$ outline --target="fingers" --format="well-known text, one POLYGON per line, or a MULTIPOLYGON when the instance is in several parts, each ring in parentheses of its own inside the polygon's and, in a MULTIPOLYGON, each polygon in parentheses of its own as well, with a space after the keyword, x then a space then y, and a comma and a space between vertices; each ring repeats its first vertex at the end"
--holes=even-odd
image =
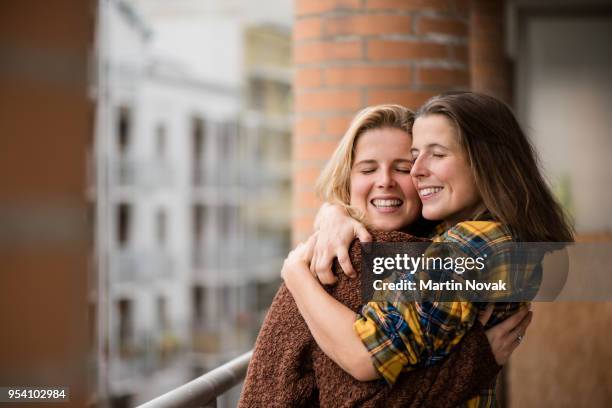
POLYGON ((527 307, 520 307, 522 308, 517 312, 499 324, 492 328, 492 330, 498 330, 500 334, 505 335, 512 331, 527 315, 529 311, 527 307))
POLYGON ((317 265, 320 261, 321 255, 325 250, 325 245, 320 238, 319 232, 317 232, 311 236, 314 237, 314 246, 312 255, 309 266, 311 272, 316 278, 316 269, 317 265))
POLYGON ((318 260, 317 252, 318 251, 314 250, 309 267, 310 270, 312 275, 315 276, 316 276, 316 264, 318 260))
MULTIPOLYGON (((533 316, 533 312, 529 312, 522 320, 509 334, 510 338, 514 340, 522 338, 525 334, 527 328, 531 322, 533 316)), ((520 344, 520 341, 516 342, 520 344)))
POLYGON ((304 251, 304 259, 310 264, 312 261, 313 256, 316 242, 317 242, 317 232, 315 232, 315 233, 311 235, 307 241, 306 240, 304 251))
POLYGON ((332 284, 336 282, 336 278, 333 274, 332 271, 333 257, 329 256, 330 255, 324 253, 323 256, 319 257, 315 266, 315 273, 318 279, 322 284, 327 285, 332 284))
POLYGON ((318 280, 324 285, 331 285, 335 283, 336 283, 337 279, 333 273, 329 270, 325 270, 325 271, 316 273, 318 280))
POLYGON ((354 231, 354 235, 362 242, 372 242, 372 238, 370 234, 364 226, 364 225, 358 222, 355 223, 354 231))
POLYGON ((339 263, 344 273, 351 278, 355 278, 357 275, 352 265, 349 254, 347 248, 343 247, 339 247, 337 257, 339 263))
MULTIPOLYGON (((533 314, 527 307, 522 307, 519 311, 502 322, 489 329, 485 332, 495 358, 497 364, 502 365, 506 364, 510 356, 520 343, 522 338, 525 334, 527 328, 531 322, 533 314)), ((478 318, 482 320, 482 316, 478 318)))
POLYGON ((483 311, 479 312, 479 320, 483 327, 484 327, 490 318, 494 309, 494 307, 491 303, 483 311))
POLYGON ((504 346, 502 351, 504 363, 508 361, 511 355, 521 343, 525 334, 527 328, 532 320, 533 313, 530 310, 524 317, 518 325, 506 335, 503 341, 504 346))

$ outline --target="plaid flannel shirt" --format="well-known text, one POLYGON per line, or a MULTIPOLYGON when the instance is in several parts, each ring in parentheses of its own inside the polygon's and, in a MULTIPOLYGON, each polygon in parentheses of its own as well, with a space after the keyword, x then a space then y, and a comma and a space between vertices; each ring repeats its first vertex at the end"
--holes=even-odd
MULTIPOLYGON (((487 304, 462 301, 448 302, 404 302, 399 295, 389 301, 381 302, 370 302, 363 307, 354 324, 355 330, 369 351, 376 369, 384 380, 391 386, 402 371, 433 365, 449 354, 453 348, 473 325, 479 313, 487 304)), ((499 222, 491 221, 466 221, 458 224, 446 231, 437 230, 433 242, 450 242, 466 256, 475 257, 493 253, 499 246, 513 241, 509 230, 499 222)), ((496 264, 493 270, 486 273, 507 277, 509 271, 515 271, 517 267, 524 268, 525 276, 529 277, 531 272, 537 273, 540 267, 538 262, 521 265, 512 265, 510 257, 496 264)), ((481 390, 464 405, 470 407, 488 407, 495 406, 495 383, 488 388, 481 390)), ((495 303, 494 313, 486 327, 494 325, 518 310, 521 303, 495 303)), ((425 252, 425 256, 439 256, 440 246, 433 245, 425 252)))

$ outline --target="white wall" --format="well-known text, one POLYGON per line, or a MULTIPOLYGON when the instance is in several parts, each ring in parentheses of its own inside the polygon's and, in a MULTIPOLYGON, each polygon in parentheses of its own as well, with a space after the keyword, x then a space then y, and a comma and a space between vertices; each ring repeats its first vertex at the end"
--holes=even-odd
POLYGON ((519 63, 521 83, 518 96, 518 107, 524 122, 542 158, 543 167, 551 182, 574 216, 578 232, 595 232, 612 230, 612 114, 612 78, 609 73, 612 66, 612 54, 608 40, 612 37, 612 18, 598 17, 533 17, 527 20, 519 63))

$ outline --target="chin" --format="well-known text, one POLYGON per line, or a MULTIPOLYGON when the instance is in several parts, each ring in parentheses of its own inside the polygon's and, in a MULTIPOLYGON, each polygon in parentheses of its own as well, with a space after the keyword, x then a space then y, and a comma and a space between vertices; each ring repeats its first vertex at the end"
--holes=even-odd
POLYGON ((434 221, 442 220, 443 219, 442 214, 434 209, 431 209, 423 208, 422 213, 423 218, 427 220, 434 221))
POLYGON ((406 226, 410 224, 410 222, 403 222, 396 220, 375 220, 368 223, 370 227, 376 230, 386 232, 396 231, 400 230, 406 226))

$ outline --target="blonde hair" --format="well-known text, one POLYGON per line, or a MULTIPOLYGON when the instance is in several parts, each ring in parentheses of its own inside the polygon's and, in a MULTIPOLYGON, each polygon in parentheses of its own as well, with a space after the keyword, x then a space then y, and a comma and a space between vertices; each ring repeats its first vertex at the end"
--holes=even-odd
POLYGON ((350 177, 354 159, 355 147, 359 137, 368 130, 384 128, 397 128, 411 135, 411 129, 415 114, 410 110, 400 105, 389 104, 368 107, 362 110, 355 116, 331 157, 322 171, 316 184, 316 191, 319 197, 327 202, 343 206, 352 217, 362 220, 364 215, 350 206, 350 177))

